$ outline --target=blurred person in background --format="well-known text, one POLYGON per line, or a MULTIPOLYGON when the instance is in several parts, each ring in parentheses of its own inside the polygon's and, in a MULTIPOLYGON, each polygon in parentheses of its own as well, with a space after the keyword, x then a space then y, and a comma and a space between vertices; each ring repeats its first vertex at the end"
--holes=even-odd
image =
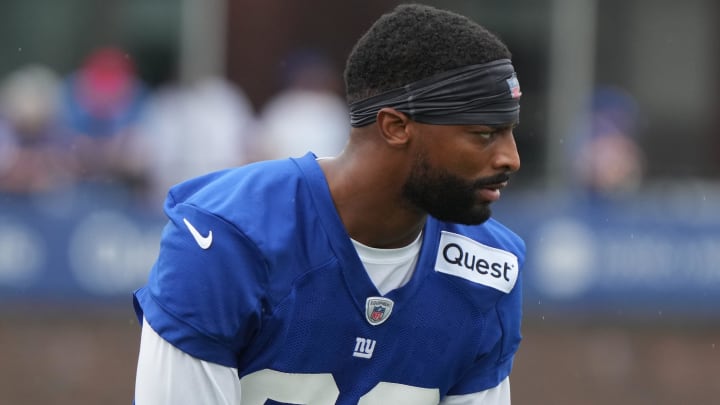
POLYGON ((48 67, 41 65, 27 65, 9 74, 0 85, 0 191, 24 194, 61 189, 72 185, 77 167, 67 135, 58 123, 60 103, 59 96, 60 80, 57 74, 48 67))
POLYGON ((170 187, 183 180, 213 171, 238 165, 255 160, 250 151, 255 122, 255 112, 249 99, 241 88, 220 77, 206 77, 188 85, 169 84, 155 92, 149 100, 146 112, 139 127, 146 157, 149 186, 148 204, 161 210, 163 198, 170 187))
POLYGON ((642 183, 644 170, 644 154, 637 142, 637 129, 639 112, 637 103, 631 95, 622 89, 612 86, 600 86, 594 92, 590 104, 588 121, 586 123, 586 130, 575 133, 573 147, 570 151, 576 182, 592 197, 604 198, 621 196, 632 193, 638 189, 642 183))
POLYGON ((292 52, 283 65, 282 76, 283 88, 268 101, 261 110, 256 137, 256 158, 260 160, 303 155, 307 150, 311 150, 319 156, 333 156, 341 150, 346 142, 349 129, 347 105, 340 95, 342 91, 341 75, 328 58, 318 51, 309 49, 300 49, 292 52))
POLYGON ((490 207, 520 163, 512 129, 519 122, 520 87, 506 46, 496 36, 464 16, 427 6, 405 4, 380 17, 356 44, 348 59, 345 76, 352 129, 346 147, 336 156, 323 159, 312 153, 296 158, 258 162, 192 179, 172 188, 164 206, 170 220, 163 233, 159 255, 146 286, 135 292, 135 308, 142 327, 135 391, 135 405, 304 403, 381 404, 506 405, 510 403, 509 375, 521 338, 521 267, 526 256, 523 239, 491 217, 490 207))
POLYGON ((135 64, 130 55, 120 48, 109 46, 95 49, 89 53, 76 71, 71 74, 64 80, 62 88, 62 121, 70 134, 77 159, 79 164, 78 177, 86 181, 95 182, 107 182, 133 190, 143 190, 146 186, 146 155, 139 150, 137 126, 142 116, 146 104, 147 88, 141 79, 137 74, 135 64))

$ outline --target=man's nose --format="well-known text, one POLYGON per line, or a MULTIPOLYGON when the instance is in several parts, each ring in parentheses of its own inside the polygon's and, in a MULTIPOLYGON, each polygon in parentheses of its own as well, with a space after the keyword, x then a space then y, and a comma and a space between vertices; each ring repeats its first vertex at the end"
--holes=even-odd
POLYGON ((514 136, 511 130, 499 138, 496 144, 497 149, 495 152, 493 160, 493 167, 496 169, 508 172, 517 172, 520 168, 520 159, 514 136))

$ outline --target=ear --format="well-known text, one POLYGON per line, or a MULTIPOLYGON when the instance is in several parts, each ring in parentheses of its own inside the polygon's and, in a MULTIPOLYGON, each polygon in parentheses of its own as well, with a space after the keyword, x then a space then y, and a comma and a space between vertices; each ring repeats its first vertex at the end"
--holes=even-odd
POLYGON ((389 107, 385 107, 378 111, 376 120, 378 128, 385 142, 392 146, 401 146, 406 144, 410 137, 410 132, 407 127, 410 121, 406 114, 389 107))

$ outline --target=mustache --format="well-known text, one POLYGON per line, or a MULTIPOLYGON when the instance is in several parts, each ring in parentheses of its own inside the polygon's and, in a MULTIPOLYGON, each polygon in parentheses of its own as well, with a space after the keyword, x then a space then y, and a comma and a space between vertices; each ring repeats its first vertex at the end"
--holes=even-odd
POLYGON ((477 180, 473 183, 473 188, 483 188, 491 185, 495 185, 501 183, 509 181, 510 177, 507 173, 499 173, 499 174, 487 177, 481 178, 477 180))

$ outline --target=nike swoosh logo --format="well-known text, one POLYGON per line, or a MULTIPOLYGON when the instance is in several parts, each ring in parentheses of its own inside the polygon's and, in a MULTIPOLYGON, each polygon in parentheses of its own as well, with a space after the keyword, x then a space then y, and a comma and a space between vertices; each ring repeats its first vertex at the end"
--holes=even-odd
POLYGON ((204 249, 208 249, 212 244, 213 238, 212 230, 210 230, 207 236, 201 235, 199 231, 184 217, 183 220, 188 229, 200 248, 204 249))

